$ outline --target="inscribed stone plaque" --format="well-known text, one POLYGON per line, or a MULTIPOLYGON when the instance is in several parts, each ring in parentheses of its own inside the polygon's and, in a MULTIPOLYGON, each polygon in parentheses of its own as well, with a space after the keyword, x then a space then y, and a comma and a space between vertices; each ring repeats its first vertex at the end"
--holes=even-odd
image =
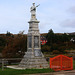
POLYGON ((40 56, 38 57, 42 56, 41 50, 39 49, 34 49, 35 55, 36 56, 40 56))
POLYGON ((39 46, 39 36, 34 36, 34 48, 38 48, 39 46))
POLYGON ((31 48, 32 48, 32 37, 30 36, 28 36, 28 47, 31 48))

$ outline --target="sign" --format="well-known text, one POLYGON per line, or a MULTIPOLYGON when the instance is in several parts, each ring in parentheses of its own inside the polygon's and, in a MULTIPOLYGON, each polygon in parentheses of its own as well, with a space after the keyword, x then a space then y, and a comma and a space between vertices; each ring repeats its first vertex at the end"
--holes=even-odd
POLYGON ((34 49, 34 52, 35 56, 41 57, 42 55, 41 50, 39 49, 34 49))
POLYGON ((34 48, 38 48, 39 46, 39 36, 34 36, 34 48))
POLYGON ((32 37, 30 36, 28 36, 28 47, 31 48, 32 48, 32 37))

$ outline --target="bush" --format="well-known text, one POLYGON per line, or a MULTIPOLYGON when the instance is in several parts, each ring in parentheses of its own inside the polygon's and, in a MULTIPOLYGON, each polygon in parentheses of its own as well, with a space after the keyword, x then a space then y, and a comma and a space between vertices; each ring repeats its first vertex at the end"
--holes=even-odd
POLYGON ((45 45, 43 47, 42 45, 41 51, 44 52, 50 52, 50 48, 52 47, 45 45))

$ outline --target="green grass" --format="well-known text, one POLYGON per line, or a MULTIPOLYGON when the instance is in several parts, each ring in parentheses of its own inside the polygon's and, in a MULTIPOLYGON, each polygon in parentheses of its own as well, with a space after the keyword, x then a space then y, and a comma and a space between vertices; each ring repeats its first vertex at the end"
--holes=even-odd
POLYGON ((53 70, 49 69, 31 69, 19 70, 11 69, 7 68, 2 71, 0 68, 0 75, 18 75, 27 74, 31 74, 42 73, 46 73, 55 72, 53 70))
POLYGON ((75 69, 75 59, 73 62, 73 69, 75 69))

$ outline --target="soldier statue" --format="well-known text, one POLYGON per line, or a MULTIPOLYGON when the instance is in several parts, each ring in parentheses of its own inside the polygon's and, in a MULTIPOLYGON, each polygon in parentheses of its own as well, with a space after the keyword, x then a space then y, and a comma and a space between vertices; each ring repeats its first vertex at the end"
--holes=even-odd
POLYGON ((35 6, 35 3, 33 3, 33 5, 30 9, 31 14, 31 18, 36 18, 36 7, 38 7, 40 5, 35 6))

